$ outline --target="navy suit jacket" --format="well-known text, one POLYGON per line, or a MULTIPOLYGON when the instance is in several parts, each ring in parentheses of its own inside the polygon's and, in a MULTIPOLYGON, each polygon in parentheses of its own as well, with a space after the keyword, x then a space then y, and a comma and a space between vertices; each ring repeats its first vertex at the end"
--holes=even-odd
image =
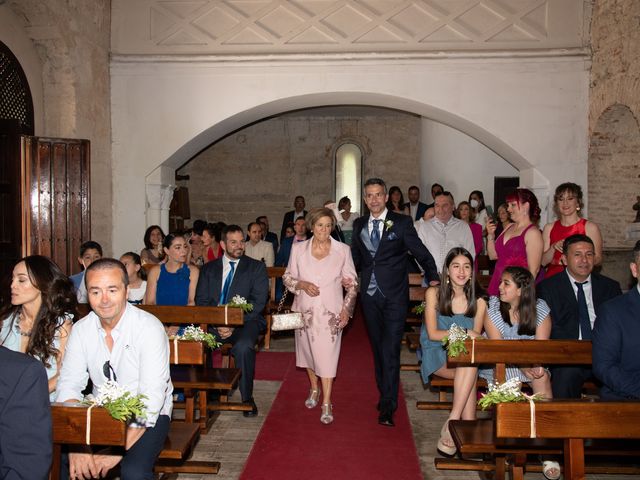
MULTIPOLYGON (((566 270, 541 282, 536 288, 538 298, 545 300, 551 310, 552 327, 550 339, 578 339, 579 331, 578 302, 566 270)), ((607 301, 622 294, 620 286, 618 282, 599 274, 591 273, 592 297, 597 319, 599 317, 600 307, 607 301)))
POLYGON ((389 228, 385 225, 380 243, 374 257, 369 251, 360 236, 363 229, 368 236, 368 215, 357 218, 354 222, 351 248, 354 262, 357 271, 361 272, 362 280, 362 292, 366 291, 374 271, 378 287, 384 296, 408 301, 408 270, 407 251, 411 252, 425 272, 425 280, 430 281, 439 280, 434 259, 417 235, 412 219, 408 216, 387 211, 386 221, 392 221, 393 225, 389 228))
POLYGON ((602 381, 601 395, 602 399, 626 399, 631 398, 640 399, 640 333, 640 294, 636 285, 630 291, 623 295, 606 302, 602 307, 594 326, 593 337, 593 371, 596 377, 602 381))
MULTIPOLYGON (((295 210, 294 210, 287 212, 284 216, 282 224, 280 238, 280 242, 282 243, 286 237, 285 234, 286 228, 288 224, 293 223, 294 223, 294 218, 295 210)), ((303 215, 305 218, 308 212, 305 210, 303 210, 303 215)))
POLYGON ((77 292, 80 287, 81 284, 84 280, 84 270, 80 272, 69 277, 73 284, 75 291, 77 292))
MULTIPOLYGON (((428 207, 427 204, 426 204, 422 202, 418 202, 418 206, 414 220, 415 221, 416 221, 423 217, 428 207)), ((408 202, 404 204, 405 208, 410 209, 410 202, 408 202)))
MULTIPOLYGON (((266 322, 262 313, 269 296, 269 286, 266 268, 264 263, 243 255, 235 271, 228 295, 229 301, 234 295, 239 295, 245 298, 247 302, 253 305, 253 311, 244 314, 244 322, 258 322, 261 328, 266 328, 266 322)), ((223 262, 221 257, 204 265, 200 273, 195 298, 196 305, 209 306, 218 306, 222 288, 223 262)))
POLYGON ((46 371, 42 363, 30 356, 0 347, 0 478, 4 480, 47 480, 52 459, 52 424, 46 371))

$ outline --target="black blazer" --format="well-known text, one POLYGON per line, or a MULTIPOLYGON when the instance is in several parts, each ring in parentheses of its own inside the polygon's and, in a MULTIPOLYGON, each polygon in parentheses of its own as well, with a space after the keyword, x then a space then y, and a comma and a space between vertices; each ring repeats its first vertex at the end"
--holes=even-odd
MULTIPOLYGON (((423 217, 428 207, 427 204, 426 204, 422 202, 418 202, 418 205, 415 216, 414 221, 416 221, 423 217)), ((410 202, 406 202, 404 206, 408 209, 410 210, 410 202)))
MULTIPOLYGON (((268 277, 264 263, 243 255, 236 269, 229 291, 229 299, 236 295, 240 295, 253 305, 253 311, 244 315, 244 323, 255 321, 263 328, 267 326, 262 313, 268 299, 269 291, 268 277)), ((211 306, 218 306, 222 288, 223 262, 221 257, 204 265, 200 273, 195 298, 196 305, 211 306)))
MULTIPOLYGON (((294 222, 294 218, 295 210, 293 210, 286 213, 285 213, 282 224, 280 238, 280 242, 282 243, 285 238, 285 233, 287 225, 294 222)), ((305 210, 303 210, 303 214, 305 218, 308 212, 305 210)))
MULTIPOLYGON (((551 339, 578 339, 579 329, 578 306, 576 296, 566 270, 542 281, 537 287, 537 297, 543 299, 549 305, 552 322, 551 339)), ((619 283, 607 277, 592 272, 591 276, 592 288, 592 298, 597 317, 602 304, 608 300, 622 294, 619 283)))
POLYGON ((393 297, 399 300, 408 299, 408 276, 407 251, 411 252, 420 265, 424 269, 427 282, 439 279, 434 259, 417 235, 412 219, 408 216, 387 211, 386 221, 392 221, 393 225, 389 228, 385 225, 380 243, 373 258, 360 236, 363 229, 368 236, 368 226, 369 216, 358 217, 354 222, 351 248, 354 262, 357 271, 361 272, 362 280, 362 291, 365 292, 370 282, 371 276, 375 270, 376 280, 379 288, 386 297, 393 297))
POLYGON ((8 480, 47 480, 52 459, 52 424, 46 371, 42 363, 32 357, 0 347, 0 478, 8 480))

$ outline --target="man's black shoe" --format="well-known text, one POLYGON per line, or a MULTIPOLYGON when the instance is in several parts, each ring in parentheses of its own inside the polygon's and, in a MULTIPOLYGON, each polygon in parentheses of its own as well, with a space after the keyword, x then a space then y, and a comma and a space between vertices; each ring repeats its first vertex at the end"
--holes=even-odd
POLYGON ((251 399, 247 401, 243 401, 244 406, 245 405, 249 405, 253 408, 251 410, 245 411, 243 412, 243 416, 246 417, 253 417, 257 416, 258 412, 258 408, 253 399, 251 399))
POLYGON ((391 427, 395 426, 393 419, 393 415, 391 411, 385 410, 380 413, 380 414, 378 418, 378 422, 380 425, 387 426, 391 426, 391 427))

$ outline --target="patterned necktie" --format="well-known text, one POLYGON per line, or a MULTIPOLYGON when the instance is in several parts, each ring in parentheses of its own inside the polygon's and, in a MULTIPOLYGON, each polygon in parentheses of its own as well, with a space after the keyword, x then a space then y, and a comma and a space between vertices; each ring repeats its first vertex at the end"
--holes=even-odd
POLYGON ((371 233, 371 242, 375 250, 377 250, 380 242, 380 236, 379 227, 378 225, 380 224, 381 220, 377 219, 373 219, 375 220, 372 220, 373 224, 373 227, 371 233))
POLYGON ((592 340, 591 329, 591 323, 589 315, 588 308, 584 291, 583 286, 586 282, 576 282, 577 290, 578 314, 582 340, 592 340))
POLYGON ((219 305, 224 305, 227 303, 227 299, 231 283, 233 278, 235 266, 236 262, 229 262, 230 270, 226 278, 223 286, 221 295, 219 305))

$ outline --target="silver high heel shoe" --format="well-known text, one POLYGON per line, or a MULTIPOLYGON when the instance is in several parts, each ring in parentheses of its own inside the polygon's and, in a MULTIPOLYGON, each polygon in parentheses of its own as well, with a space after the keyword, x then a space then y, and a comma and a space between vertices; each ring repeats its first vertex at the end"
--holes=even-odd
POLYGON ((309 393, 309 397, 305 400, 305 405, 307 408, 312 409, 316 407, 318 403, 320 394, 320 390, 318 389, 310 389, 309 393))
POLYGON ((332 404, 322 404, 322 413, 320 419, 322 423, 327 425, 333 422, 334 419, 332 411, 332 404))

